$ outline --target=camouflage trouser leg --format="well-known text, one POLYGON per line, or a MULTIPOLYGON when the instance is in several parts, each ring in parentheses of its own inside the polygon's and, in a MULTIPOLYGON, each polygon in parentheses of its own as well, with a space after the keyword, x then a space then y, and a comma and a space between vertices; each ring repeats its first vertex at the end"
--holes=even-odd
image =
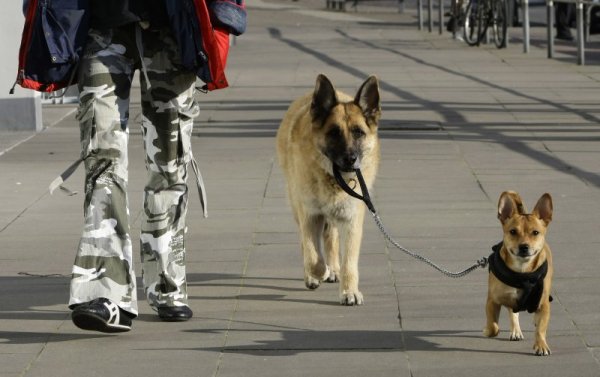
POLYGON ((78 114, 80 125, 81 147, 86 169, 84 211, 84 227, 73 269, 70 306, 105 296, 130 313, 137 314, 136 288, 132 257, 132 245, 129 230, 129 219, 127 194, 128 166, 127 146, 128 140, 129 93, 134 69, 131 59, 120 53, 113 41, 113 31, 98 32, 92 30, 80 68, 79 79, 80 103, 78 114))
MULTIPOLYGON (((127 197, 127 123, 129 115, 129 94, 133 72, 140 60, 136 42, 135 27, 98 32, 92 30, 81 66, 79 82, 81 103, 78 115, 80 120, 82 148, 86 171, 85 225, 73 269, 70 306, 99 297, 109 298, 130 313, 137 315, 135 279, 133 268, 127 197)), ((177 58, 176 47, 168 32, 142 32, 144 60, 152 86, 150 94, 145 90, 147 82, 142 82, 144 143, 146 148, 149 179, 145 191, 141 241, 144 282, 147 295, 152 306, 163 304, 176 305, 186 303, 183 235, 187 200, 186 165, 190 158, 190 143, 192 120, 199 110, 192 97, 195 78, 193 74, 177 71, 173 65, 177 58)))
POLYGON ((199 114, 199 109, 193 98, 195 82, 195 74, 178 71, 172 64, 179 58, 169 34, 161 33, 161 37, 155 41, 144 45, 144 53, 147 58, 147 73, 152 88, 146 91, 146 80, 142 75, 142 129, 144 136, 148 181, 144 190, 144 211, 142 219, 140 239, 144 289, 149 304, 155 309, 159 306, 178 306, 187 304, 187 296, 184 235, 186 231, 185 219, 187 210, 188 190, 186 182, 188 174, 188 164, 191 158, 191 142, 193 119, 199 114))

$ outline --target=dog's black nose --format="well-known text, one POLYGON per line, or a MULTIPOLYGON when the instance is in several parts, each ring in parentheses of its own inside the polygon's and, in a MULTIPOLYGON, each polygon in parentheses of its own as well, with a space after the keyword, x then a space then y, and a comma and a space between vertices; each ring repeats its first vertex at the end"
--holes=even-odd
POLYGON ((358 159, 358 154, 356 153, 350 153, 345 156, 344 157, 344 166, 348 169, 350 169, 357 168, 356 164, 358 159))
POLYGON ((520 256, 521 255, 528 255, 529 253, 529 245, 527 244, 520 244, 518 248, 520 256))

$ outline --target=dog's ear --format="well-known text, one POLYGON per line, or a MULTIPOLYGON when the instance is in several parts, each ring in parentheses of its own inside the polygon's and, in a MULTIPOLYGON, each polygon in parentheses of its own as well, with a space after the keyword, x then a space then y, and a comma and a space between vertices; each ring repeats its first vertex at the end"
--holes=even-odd
POLYGON ((498 206, 498 218, 500 222, 504 224, 506 220, 510 218, 516 214, 525 214, 525 208, 519 195, 519 194, 513 191, 506 191, 501 194, 499 199, 498 206))
POLYGON ((518 214, 523 215, 527 213, 527 210, 523 202, 523 201, 518 193, 514 191, 506 191, 505 193, 512 199, 514 204, 515 204, 516 210, 518 214))
POLYGON ((546 193, 541 196, 536 205, 532 213, 534 215, 541 219, 545 223, 546 227, 552 220, 553 208, 552 199, 550 194, 546 193))
POLYGON ((331 111, 338 103, 337 97, 333 85, 325 75, 319 74, 317 78, 312 100, 311 105, 311 115, 313 123, 322 124, 327 118, 331 111))
POLYGON ((360 107, 370 127, 376 126, 381 114, 378 79, 374 76, 370 76, 360 87, 353 102, 360 107))

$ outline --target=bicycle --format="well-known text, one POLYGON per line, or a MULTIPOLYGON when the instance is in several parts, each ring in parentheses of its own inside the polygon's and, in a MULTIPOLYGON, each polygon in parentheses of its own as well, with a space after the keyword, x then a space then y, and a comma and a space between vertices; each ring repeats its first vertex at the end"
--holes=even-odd
POLYGON ((470 0, 466 7, 464 25, 464 36, 465 42, 471 46, 479 46, 482 40, 486 37, 488 29, 491 26, 494 42, 497 48, 502 48, 506 47, 507 33, 507 5, 506 0, 470 0))
POLYGON ((449 12, 448 11, 449 18, 446 29, 447 31, 452 33, 455 38, 460 31, 464 24, 466 9, 467 2, 463 0, 451 0, 451 4, 449 12))

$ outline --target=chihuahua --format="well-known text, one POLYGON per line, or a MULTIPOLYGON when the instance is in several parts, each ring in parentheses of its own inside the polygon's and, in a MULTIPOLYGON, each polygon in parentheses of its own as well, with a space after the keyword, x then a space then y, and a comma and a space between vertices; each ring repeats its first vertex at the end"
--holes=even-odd
POLYGON ((551 353, 546 340, 546 333, 550 317, 551 283, 553 272, 551 251, 545 240, 547 228, 552 219, 553 209, 551 194, 545 193, 540 197, 532 213, 528 214, 518 193, 511 191, 501 193, 498 204, 498 217, 503 227, 503 241, 494 247, 489 259, 490 268, 486 309, 487 322, 484 332, 484 336, 495 337, 499 332, 498 322, 501 306, 508 308, 510 321, 510 340, 523 340, 523 334, 520 327, 518 313, 525 310, 534 314, 535 330, 535 340, 533 348, 536 355, 545 356, 551 353))

